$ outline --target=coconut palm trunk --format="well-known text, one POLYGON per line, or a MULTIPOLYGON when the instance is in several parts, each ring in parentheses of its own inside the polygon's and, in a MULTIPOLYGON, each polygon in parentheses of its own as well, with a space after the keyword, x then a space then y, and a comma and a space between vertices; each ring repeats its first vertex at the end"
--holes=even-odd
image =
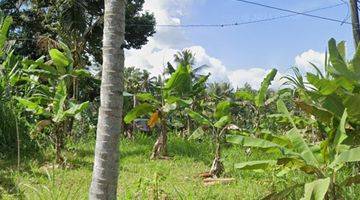
POLYGON ((97 130, 95 153, 95 158, 93 170, 93 175, 89 195, 89 199, 111 200, 116 199, 117 184, 118 178, 119 153, 118 148, 120 135, 122 130, 122 126, 123 86, 124 53, 122 46, 124 41, 125 25, 125 8, 126 0, 105 0, 104 28, 103 33, 103 54, 102 77, 100 97, 101 101, 99 111, 97 130))

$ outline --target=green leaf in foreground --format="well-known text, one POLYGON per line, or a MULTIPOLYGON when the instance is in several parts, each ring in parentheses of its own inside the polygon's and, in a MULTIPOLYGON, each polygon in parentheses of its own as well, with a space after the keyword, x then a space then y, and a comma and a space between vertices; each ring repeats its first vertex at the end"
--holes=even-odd
POLYGON ((49 52, 51 58, 54 63, 58 68, 62 68, 68 66, 70 62, 69 61, 68 59, 63 53, 56 49, 51 49, 49 52))
POLYGON ((263 106, 265 102, 266 94, 271 83, 274 79, 277 73, 277 71, 276 69, 272 69, 268 75, 265 78, 261 84, 261 86, 258 94, 255 98, 255 103, 257 107, 263 106))
POLYGON ((231 120, 232 119, 228 116, 224 116, 222 117, 213 125, 217 128, 221 128, 228 124, 231 120))
POLYGON ((151 105, 147 103, 143 103, 145 104, 141 104, 132 109, 125 117, 124 120, 125 123, 130 123, 137 118, 141 116, 149 113, 156 109, 151 105))
POLYGON ((330 56, 329 58, 333 68, 339 73, 339 75, 345 76, 347 78, 351 80, 357 80, 358 77, 352 72, 349 70, 345 61, 338 49, 336 45, 336 42, 334 38, 330 39, 328 44, 329 46, 329 52, 330 56))
POLYGON ((349 162, 356 162, 360 161, 360 147, 359 147, 348 150, 342 153, 331 163, 329 167, 333 168, 337 165, 349 162))
POLYGON ((26 99, 18 97, 14 98, 22 105, 27 109, 25 110, 31 111, 38 115, 40 115, 40 114, 44 113, 44 108, 39 105, 36 103, 30 101, 26 99))
POLYGON ((218 119, 219 119, 224 116, 229 115, 230 111, 230 109, 231 103, 227 101, 223 101, 219 103, 218 103, 215 110, 214 117, 218 119))
POLYGON ((277 102, 277 107, 278 111, 286 116, 289 120, 293 126, 295 129, 296 127, 296 126, 293 120, 293 119, 290 114, 284 102, 280 99, 277 102))
POLYGON ((85 103, 77 104, 71 104, 70 109, 66 110, 64 113, 65 116, 73 116, 83 111, 88 108, 89 104, 89 102, 83 102, 85 103))
POLYGON ((193 135, 189 136, 188 140, 195 140, 200 138, 205 135, 205 133, 201 127, 199 127, 191 134, 193 135))
MULTIPOLYGON (((346 108, 341 119, 340 123, 336 132, 335 137, 333 142, 334 148, 337 148, 339 147, 337 146, 340 145, 347 137, 345 128, 347 117, 347 113, 346 108)), ((337 153, 338 151, 338 149, 337 149, 337 153)))
POLYGON ((140 101, 144 101, 157 102, 156 98, 151 94, 149 93, 138 93, 140 94, 136 94, 136 98, 140 101))
POLYGON ((297 153, 299 153, 304 160, 305 160, 308 165, 312 165, 317 167, 319 164, 316 158, 304 139, 296 128, 294 128, 288 132, 287 135, 291 142, 293 147, 292 149, 297 153))
POLYGON ((277 161, 275 160, 263 160, 259 161, 252 161, 240 163, 235 164, 234 167, 241 170, 263 170, 268 169, 268 168, 277 164, 277 161))
POLYGON ((308 183, 305 184, 305 190, 304 197, 301 199, 304 200, 323 200, 327 192, 330 185, 330 178, 328 177, 329 178, 315 180, 315 181, 308 183))
POLYGON ((238 135, 227 135, 226 140, 227 142, 235 144, 239 144, 245 147, 254 147, 263 149, 276 148, 281 147, 281 146, 275 143, 262 139, 244 136, 238 135))
POLYGON ((210 121, 205 117, 198 113, 191 110, 187 110, 189 116, 196 121, 202 125, 207 125, 211 126, 212 125, 210 121))

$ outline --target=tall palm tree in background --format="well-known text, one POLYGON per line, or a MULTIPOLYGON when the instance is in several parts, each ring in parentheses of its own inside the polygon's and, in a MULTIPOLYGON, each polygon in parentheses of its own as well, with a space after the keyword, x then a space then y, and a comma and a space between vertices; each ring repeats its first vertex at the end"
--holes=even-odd
POLYGON ((105 0, 104 28, 103 33, 103 57, 102 78, 100 96, 101 102, 99 110, 94 164, 92 181, 90 186, 89 199, 96 199, 111 200, 116 199, 116 195, 118 176, 119 154, 118 149, 119 137, 121 132, 123 93, 123 81, 124 53, 122 46, 124 41, 125 25, 125 0, 105 0))
POLYGON ((191 66, 195 64, 195 57, 193 53, 189 50, 185 49, 185 50, 177 52, 174 56, 174 60, 175 62, 184 66, 191 65, 191 66))
MULTIPOLYGON (((191 77, 197 79, 201 74, 201 73, 204 69, 209 68, 209 66, 205 64, 197 67, 194 67, 196 63, 195 54, 190 50, 186 49, 176 53, 174 56, 174 62, 179 65, 186 66, 190 66, 191 70, 191 77)), ((165 70, 165 74, 171 74, 176 71, 175 70, 175 69, 169 61, 165 70)))
POLYGON ((230 83, 226 82, 222 82, 218 83, 219 82, 208 83, 208 92, 210 96, 214 98, 219 100, 223 100, 227 97, 231 96, 231 95, 233 92, 233 88, 232 88, 230 83))

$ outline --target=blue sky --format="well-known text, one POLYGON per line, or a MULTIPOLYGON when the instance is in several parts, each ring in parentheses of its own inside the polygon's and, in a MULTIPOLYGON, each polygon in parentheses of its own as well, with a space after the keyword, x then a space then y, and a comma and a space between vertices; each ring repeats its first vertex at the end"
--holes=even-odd
MULTIPOLYGON (((352 33, 351 26, 349 25, 325 21, 304 16, 297 16, 288 18, 254 24, 245 25, 237 27, 217 28, 194 28, 185 30, 186 35, 194 44, 202 46, 207 49, 208 53, 222 60, 225 65, 230 68, 247 67, 255 67, 268 68, 273 67, 282 68, 287 68, 294 64, 294 58, 299 54, 309 49, 321 52, 326 49, 327 40, 332 37, 338 40, 343 40, 347 41, 349 50, 352 50, 352 33)), ((211 0, 204 2, 198 2, 193 4, 189 10, 189 14, 184 16, 182 24, 229 23, 260 19, 289 14, 284 12, 269 9, 246 4, 232 0, 226 0, 220 1, 211 0)), ((266 0, 254 0, 257 2, 298 11, 304 11, 341 3, 339 0, 330 1, 318 0, 266 0)), ((315 12, 313 14, 344 20, 348 11, 347 5, 343 5, 338 7, 326 10, 315 12)))
MULTIPOLYGON (((195 53, 199 65, 206 64, 212 67, 207 71, 212 73, 211 81, 228 81, 235 87, 240 87, 247 82, 257 88, 268 71, 272 68, 279 69, 278 81, 282 75, 289 72, 289 68, 296 65, 305 71, 309 69, 308 60, 322 66, 328 39, 332 37, 339 41, 343 40, 347 41, 349 55, 353 53, 352 30, 350 25, 316 19, 304 16, 295 16, 276 20, 233 27, 215 28, 179 28, 157 27, 157 32, 142 49, 126 51, 126 66, 134 66, 146 69, 155 75, 161 74, 167 61, 171 61, 174 53, 183 49, 189 49, 195 53)), ((288 13, 247 4, 233 0, 145 0, 144 10, 154 13, 158 24, 186 25, 191 24, 219 24, 241 22, 288 15, 288 13)), ((341 0, 251 0, 256 2, 301 12, 339 4, 341 0)), ((345 4, 338 7, 311 13, 316 15, 343 20, 347 18, 349 7, 345 4)))

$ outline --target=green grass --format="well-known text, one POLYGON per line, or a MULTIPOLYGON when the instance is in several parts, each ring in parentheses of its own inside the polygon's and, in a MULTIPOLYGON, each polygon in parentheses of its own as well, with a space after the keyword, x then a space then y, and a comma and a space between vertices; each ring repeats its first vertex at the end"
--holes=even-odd
MULTIPOLYGON (((300 175, 285 179, 278 178, 271 172, 267 173, 240 171, 233 168, 234 163, 250 160, 265 159, 271 159, 273 155, 255 151, 250 156, 246 156, 243 149, 238 147, 225 147, 223 151, 224 162, 226 171, 224 176, 236 178, 235 182, 229 185, 204 186, 201 179, 197 175, 208 170, 212 160, 212 145, 207 142, 190 142, 174 136, 169 138, 169 153, 173 157, 169 160, 149 160, 150 153, 154 142, 154 138, 139 136, 134 141, 122 140, 120 147, 121 154, 120 173, 118 188, 119 199, 158 199, 178 199, 258 199, 270 193, 304 180, 305 175, 300 175)), ((69 145, 69 150, 66 154, 67 161, 72 165, 67 169, 61 169, 53 168, 51 164, 33 159, 23 161, 24 165, 20 173, 16 172, 15 161, 0 161, 0 166, 6 166, 0 168, 0 199, 34 199, 55 200, 62 199, 87 199, 87 194, 91 178, 94 142, 69 145)), ((301 197, 301 189, 295 198, 301 197)))

